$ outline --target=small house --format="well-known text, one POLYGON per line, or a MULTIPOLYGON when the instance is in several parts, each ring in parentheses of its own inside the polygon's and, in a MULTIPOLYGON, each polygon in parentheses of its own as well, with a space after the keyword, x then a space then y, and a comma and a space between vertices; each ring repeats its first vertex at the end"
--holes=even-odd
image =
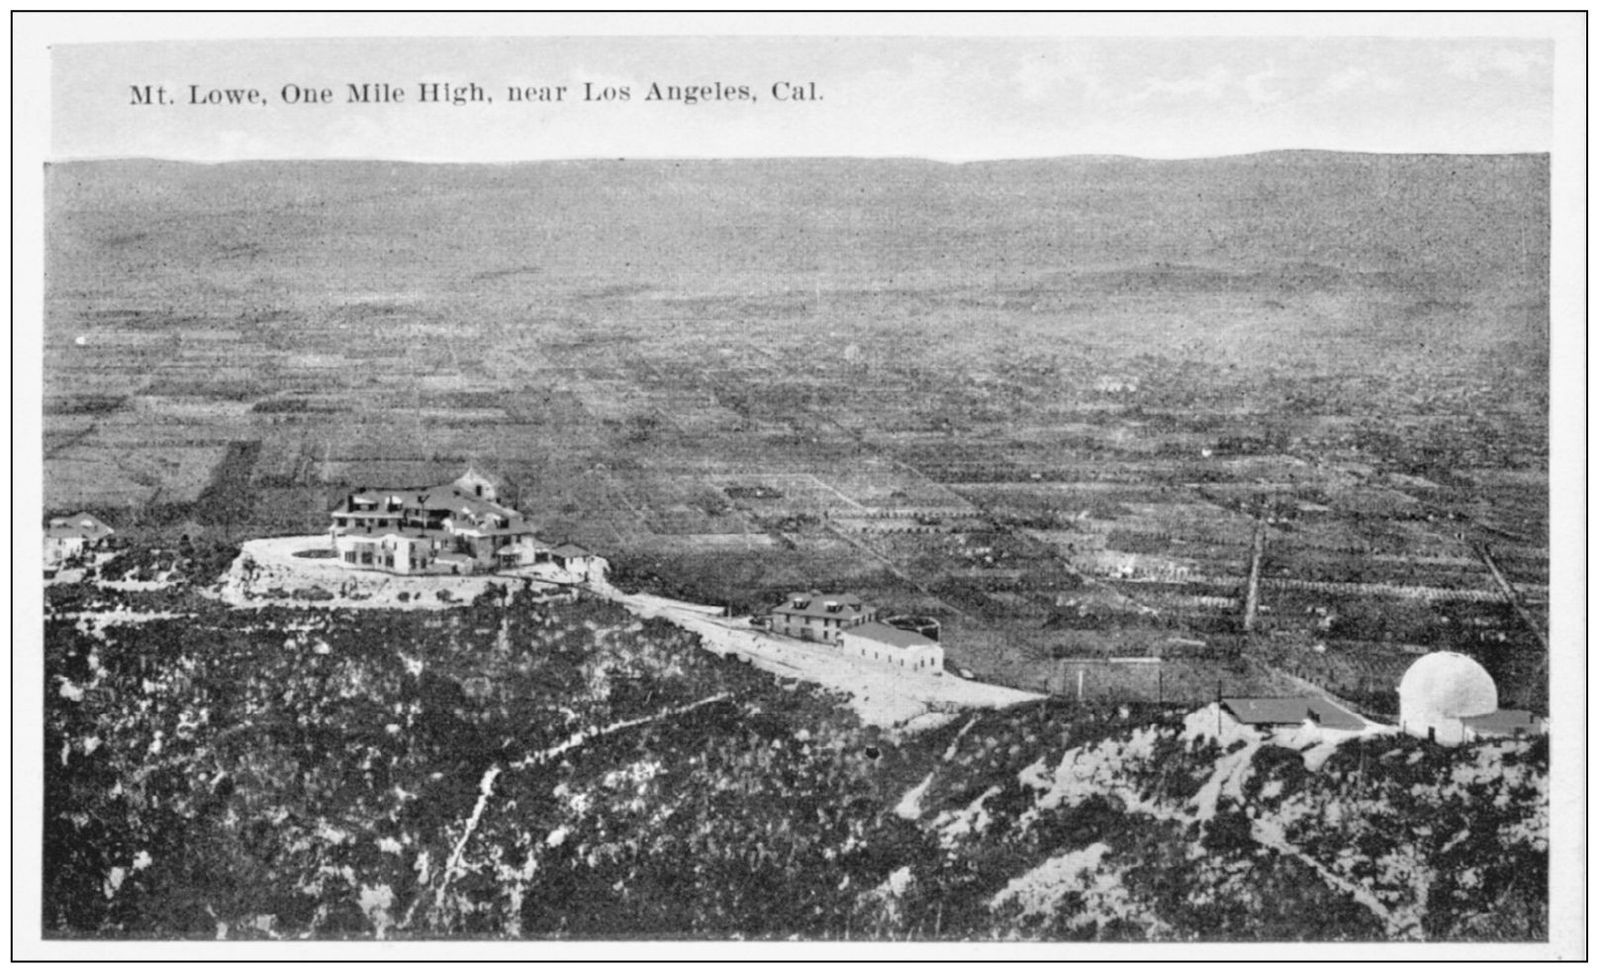
POLYGON ((589 573, 594 559, 593 554, 585 548, 571 542, 565 542, 546 551, 546 557, 560 569, 581 574, 589 573))
POLYGON ((1547 726, 1546 721, 1527 710, 1509 710, 1499 709, 1490 713, 1462 718, 1463 734, 1467 740, 1520 737, 1527 735, 1545 733, 1547 726))
POLYGON ((71 516, 51 518, 44 532, 44 560, 47 567, 55 567, 68 560, 81 556, 87 552, 102 549, 108 545, 115 531, 95 516, 86 512, 71 516))

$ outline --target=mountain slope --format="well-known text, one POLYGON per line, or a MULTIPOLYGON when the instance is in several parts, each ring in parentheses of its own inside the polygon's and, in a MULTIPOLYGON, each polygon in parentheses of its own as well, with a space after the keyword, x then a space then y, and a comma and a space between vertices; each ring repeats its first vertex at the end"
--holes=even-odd
POLYGON ((833 695, 709 655, 681 630, 599 603, 536 605, 517 592, 434 613, 269 608, 237 612, 185 593, 56 587, 46 633, 45 925, 48 935, 110 937, 1002 938, 1045 939, 1537 939, 1545 936, 1548 778, 1545 739, 1450 750, 1389 735, 1344 742, 1217 732, 1214 713, 1115 709, 1047 702, 970 715, 911 738, 863 727, 833 695))

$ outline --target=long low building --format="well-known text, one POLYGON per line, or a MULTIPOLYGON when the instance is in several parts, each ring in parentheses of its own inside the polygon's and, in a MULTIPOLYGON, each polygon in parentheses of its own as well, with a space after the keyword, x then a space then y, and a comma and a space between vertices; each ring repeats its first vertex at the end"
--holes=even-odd
POLYGON ((874 621, 870 621, 840 632, 838 642, 845 654, 893 664, 906 669, 929 672, 935 675, 942 675, 944 654, 941 644, 921 634, 874 621))
POLYGON ((1463 717, 1461 721, 1466 740, 1475 740, 1545 734, 1549 727, 1548 721, 1527 710, 1499 709, 1491 713, 1475 716, 1463 717))
POLYGON ((1309 723, 1320 728, 1353 732, 1363 730, 1367 724, 1363 719, 1322 697, 1262 697, 1258 698, 1225 698, 1221 700, 1221 707, 1241 724, 1258 728, 1296 727, 1309 723))

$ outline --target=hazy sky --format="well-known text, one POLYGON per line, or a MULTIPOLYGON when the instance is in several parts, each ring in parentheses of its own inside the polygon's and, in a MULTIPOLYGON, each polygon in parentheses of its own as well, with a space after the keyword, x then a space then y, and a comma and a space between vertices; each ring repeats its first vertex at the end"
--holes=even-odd
POLYGON ((439 162, 597 157, 917 156, 949 160, 1091 154, 1190 157, 1285 148, 1410 152, 1546 151, 1552 147, 1553 42, 1542 39, 1285 37, 1183 38, 725 37, 296 40, 65 45, 52 49, 52 155, 57 158, 144 156, 205 160, 248 158, 393 158, 439 162), (689 104, 644 100, 653 81, 663 85, 746 85, 756 100, 689 104), (492 104, 419 105, 419 82, 479 83, 492 104), (188 105, 191 84, 201 89, 258 88, 268 104, 237 107, 188 105), (347 104, 346 85, 366 82, 399 85, 407 98, 400 106, 347 104), (509 86, 567 86, 563 103, 510 103, 509 86), (279 94, 286 83, 333 90, 332 105, 286 105, 279 94), (632 89, 630 102, 583 102, 582 84, 632 89), (133 105, 134 85, 163 85, 179 105, 133 105), (782 102, 771 97, 775 82, 815 86, 816 101, 782 102))

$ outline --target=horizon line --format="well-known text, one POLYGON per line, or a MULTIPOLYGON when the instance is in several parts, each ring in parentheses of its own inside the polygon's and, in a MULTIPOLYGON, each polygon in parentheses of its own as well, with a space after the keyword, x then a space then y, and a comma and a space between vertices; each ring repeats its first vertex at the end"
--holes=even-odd
POLYGON ((1116 152, 1099 152, 965 158, 946 158, 918 155, 745 155, 717 156, 667 155, 595 155, 507 159, 438 159, 382 156, 197 158, 191 157, 140 155, 73 156, 44 159, 44 165, 115 162, 148 162, 203 166, 274 163, 310 164, 315 163, 340 163, 472 166, 511 166, 556 163, 599 162, 805 162, 838 161, 851 162, 915 162, 954 166, 981 164, 1102 160, 1156 163, 1234 160, 1274 155, 1346 155, 1392 157, 1422 157, 1495 158, 1519 156, 1551 156, 1551 149, 1516 149, 1500 151, 1422 151, 1315 148, 1276 148, 1187 156, 1150 156, 1116 152))

